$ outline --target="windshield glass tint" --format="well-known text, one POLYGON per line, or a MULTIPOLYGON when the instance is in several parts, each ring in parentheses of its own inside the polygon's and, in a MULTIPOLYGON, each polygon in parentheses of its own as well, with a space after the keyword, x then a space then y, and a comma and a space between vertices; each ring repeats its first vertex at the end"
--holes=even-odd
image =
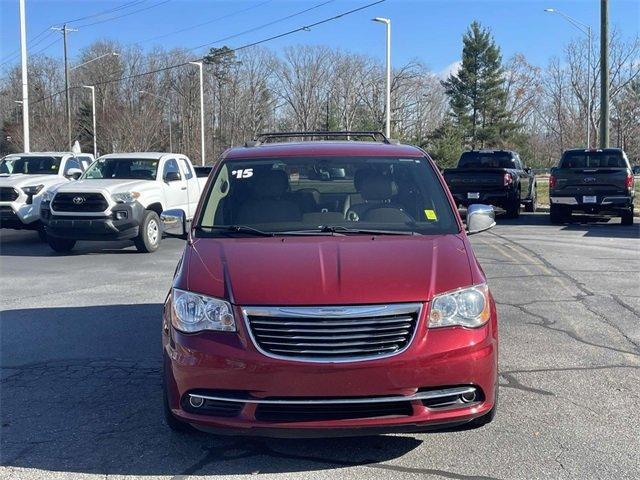
POLYGON ((240 161, 228 161, 222 164, 205 199, 198 225, 202 227, 247 226, 269 232, 278 232, 308 230, 318 231, 322 227, 334 227, 354 229, 371 229, 415 232, 427 234, 458 233, 459 229, 454 214, 443 189, 432 167, 426 158, 289 158, 240 161))
POLYGON ((560 164, 560 168, 627 168, 627 163, 621 152, 566 152, 563 156, 560 164))
POLYGON ((99 159, 90 166, 82 177, 84 179, 126 179, 155 180, 159 161, 155 159, 99 159))
POLYGON ((0 174, 57 174, 61 163, 61 157, 47 156, 29 156, 21 157, 11 156, 3 159, 0 163, 0 174))
POLYGON ((459 161, 458 168, 514 168, 515 166, 511 154, 502 152, 464 152, 459 161))

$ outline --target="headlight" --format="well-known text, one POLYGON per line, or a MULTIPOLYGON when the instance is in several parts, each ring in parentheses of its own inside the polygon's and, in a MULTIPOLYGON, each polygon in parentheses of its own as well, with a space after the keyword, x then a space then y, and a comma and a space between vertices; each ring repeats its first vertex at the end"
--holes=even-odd
POLYGON ((36 195, 43 189, 44 185, 40 184, 40 185, 21 187, 24 192, 24 193, 30 196, 32 196, 36 195))
POLYGON ((112 194, 112 199, 117 203, 133 203, 140 196, 140 192, 131 191, 133 192, 126 192, 116 193, 112 194))
POLYGON ((477 327, 484 325, 490 319, 490 308, 489 291, 486 284, 482 284, 473 287, 457 290, 436 296, 431 303, 429 319, 429 327, 432 328, 452 326, 477 327))
POLYGON ((47 190, 42 193, 41 198, 42 203, 44 203, 51 202, 53 198, 54 194, 53 192, 47 190))
POLYGON ((205 330, 224 331, 236 332, 236 327, 233 313, 231 305, 226 301, 173 288, 172 293, 172 324, 174 328, 181 331, 191 333, 205 330))

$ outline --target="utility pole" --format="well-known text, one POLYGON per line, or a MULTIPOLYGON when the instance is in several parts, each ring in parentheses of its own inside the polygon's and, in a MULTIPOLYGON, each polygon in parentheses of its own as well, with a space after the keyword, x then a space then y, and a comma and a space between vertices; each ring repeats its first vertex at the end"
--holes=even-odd
POLYGON ((608 12, 608 0, 601 0, 601 14, 600 55, 601 72, 600 76, 601 80, 601 109, 600 132, 600 148, 609 148, 609 65, 608 12))
POLYGON ((29 114, 28 89, 27 54, 26 31, 25 4, 25 0, 20 0, 19 6, 20 26, 21 56, 22 95, 23 136, 23 140, 24 144, 23 148, 25 153, 30 153, 30 147, 29 114))
POLYGON ((73 29, 64 24, 62 28, 56 27, 52 27, 52 30, 60 31, 63 35, 64 55, 65 92, 66 113, 67 121, 67 135, 69 148, 71 148, 71 116, 69 74, 68 58, 67 39, 67 33, 78 31, 77 29, 73 29))

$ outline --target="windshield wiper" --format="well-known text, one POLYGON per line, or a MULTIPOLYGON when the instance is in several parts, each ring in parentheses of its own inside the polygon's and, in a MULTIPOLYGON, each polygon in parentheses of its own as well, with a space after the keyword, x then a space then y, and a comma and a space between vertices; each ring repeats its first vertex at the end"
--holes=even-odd
POLYGON ((203 231, 207 230, 212 231, 219 231, 233 233, 244 233, 256 236, 272 237, 276 235, 272 232, 263 231, 255 228, 243 225, 204 226, 200 225, 194 228, 197 231, 203 231))
POLYGON ((380 235, 422 235, 417 232, 413 231, 387 230, 374 229, 358 228, 351 228, 343 226, 338 225, 334 226, 330 225, 319 226, 318 230, 322 232, 341 233, 348 233, 380 235))

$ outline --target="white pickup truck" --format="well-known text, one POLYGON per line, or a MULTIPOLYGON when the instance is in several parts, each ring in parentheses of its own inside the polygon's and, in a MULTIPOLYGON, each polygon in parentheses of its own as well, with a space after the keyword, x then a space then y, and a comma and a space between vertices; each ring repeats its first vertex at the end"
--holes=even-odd
POLYGON ((121 153, 105 155, 97 159, 78 181, 67 185, 62 185, 47 192, 41 204, 41 218, 46 228, 47 240, 52 249, 58 252, 69 252, 78 240, 106 241, 132 239, 139 252, 153 252, 158 249, 162 236, 159 214, 168 209, 178 209, 183 211, 187 221, 193 218, 206 178, 198 178, 189 159, 184 155, 168 153, 121 153))
POLYGON ((31 153, 20 153, 7 155, 0 160, 0 228, 24 229, 37 230, 43 240, 45 239, 44 231, 40 219, 39 212, 42 196, 47 189, 67 183, 78 178, 94 159, 92 154, 75 154, 68 152, 36 152, 31 153))

